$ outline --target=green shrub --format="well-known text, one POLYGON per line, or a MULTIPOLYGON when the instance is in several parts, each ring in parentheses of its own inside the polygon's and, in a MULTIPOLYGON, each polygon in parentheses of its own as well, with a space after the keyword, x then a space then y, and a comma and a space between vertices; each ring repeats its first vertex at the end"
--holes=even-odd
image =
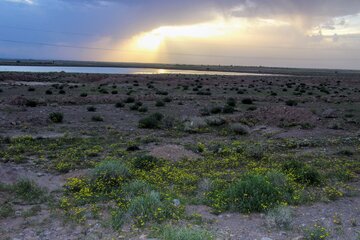
POLYGON ((90 107, 87 107, 87 111, 91 112, 95 112, 96 111, 96 107, 92 106, 88 106, 90 107))
POLYGON ((234 107, 230 106, 231 105, 227 105, 222 109, 224 110, 222 110, 224 114, 230 114, 234 113, 235 110, 234 107))
POLYGON ((157 107, 161 107, 165 106, 165 102, 164 102, 161 100, 157 100, 155 106, 157 107))
POLYGON ((285 163, 284 163, 282 167, 284 171, 288 173, 292 173, 295 177, 295 180, 300 183, 304 184, 313 185, 317 185, 321 183, 321 174, 313 167, 305 163, 295 160, 291 160, 285 163))
POLYGON ((216 238, 209 232, 205 230, 193 228, 185 227, 176 227, 170 226, 168 225, 161 229, 158 238, 162 240, 211 240, 216 238))
POLYGON ((201 116, 209 116, 210 114, 210 110, 208 108, 204 107, 205 108, 201 108, 200 111, 199 110, 201 116))
POLYGON ((112 224, 115 229, 119 229, 124 222, 128 222, 133 221, 137 226, 141 227, 145 226, 148 222, 155 222, 160 223, 166 220, 166 219, 170 219, 180 215, 181 213, 181 208, 176 207, 170 202, 161 199, 160 193, 154 191, 150 191, 150 192, 137 196, 130 201, 127 209, 118 209, 113 215, 112 224))
POLYGON ((27 100, 25 104, 27 107, 37 107, 38 103, 37 101, 33 100, 27 100))
POLYGON ((297 104, 297 101, 293 100, 288 100, 284 103, 288 106, 297 106, 298 102, 297 104))
POLYGON ((52 122, 57 123, 61 123, 63 120, 63 114, 59 112, 54 112, 49 114, 49 118, 52 122))
POLYGON ((135 158, 133 162, 133 166, 137 169, 146 170, 146 171, 150 170, 159 164, 159 162, 160 162, 158 158, 148 155, 142 155, 144 156, 139 156, 135 158))
POLYGON ((245 135, 249 134, 249 128, 246 126, 240 123, 235 123, 230 126, 230 129, 236 134, 241 135, 245 135))
POLYGON ((15 211, 12 206, 11 204, 7 203, 6 204, 2 204, 0 207, 0 219, 10 217, 14 215, 15 211))
POLYGON ((81 93, 80 96, 81 97, 87 97, 88 95, 88 94, 84 92, 85 93, 81 93))
POLYGON ((143 113, 148 111, 148 108, 145 106, 143 106, 139 108, 138 111, 143 113))
POLYGON ((159 113, 155 113, 149 116, 139 120, 139 128, 144 128, 153 129, 160 128, 161 122, 163 118, 163 115, 159 113))
POLYGON ((139 106, 136 104, 134 104, 130 106, 130 110, 133 110, 134 111, 139 109, 139 106))
POLYGON ((102 162, 95 167, 90 173, 91 179, 96 182, 102 182, 101 191, 109 192, 113 189, 120 186, 121 184, 131 178, 131 174, 129 170, 126 165, 122 162, 118 160, 109 160, 102 162))
POLYGON ((330 234, 329 233, 326 229, 326 228, 318 224, 316 224, 311 228, 309 228, 305 230, 305 237, 304 235, 305 240, 323 240, 327 238, 330 234))
POLYGON ((45 201, 45 190, 41 188, 34 182, 30 180, 26 179, 22 179, 15 184, 13 186, 14 191, 17 198, 27 203, 32 204, 37 203, 41 203, 45 201))
POLYGON ((115 105, 116 108, 122 108, 126 105, 122 102, 117 102, 115 105))
POLYGON ((274 227, 281 229, 287 230, 291 228, 291 226, 293 219, 293 213, 290 207, 284 206, 278 206, 277 208, 271 209, 267 212, 266 219, 269 226, 274 227))
POLYGON ((232 98, 228 98, 226 103, 228 103, 226 104, 232 107, 235 107, 236 105, 236 99, 232 98))
POLYGON ((162 100, 166 103, 168 103, 172 102, 172 98, 168 97, 166 97, 162 100))
POLYGON ((245 213, 256 212, 263 212, 272 208, 280 204, 280 202, 286 200, 287 196, 286 195, 289 191, 286 184, 286 179, 284 175, 276 173, 278 180, 281 179, 281 184, 272 181, 274 176, 253 174, 248 174, 239 180, 233 183, 226 192, 225 196, 226 195, 228 203, 228 207, 233 210, 238 211, 245 213))
POLYGON ((127 103, 134 103, 135 102, 135 98, 131 97, 127 97, 124 102, 127 103))
POLYGON ((100 122, 104 121, 103 117, 99 115, 96 115, 92 116, 91 120, 95 122, 100 122))
POLYGON ((149 193, 153 190, 154 190, 150 184, 141 180, 135 180, 131 182, 130 182, 123 187, 123 191, 125 194, 127 199, 131 200, 132 199, 137 196, 142 195, 149 193))
POLYGON ((210 110, 210 113, 213 114, 217 114, 221 113, 222 109, 221 107, 215 106, 216 107, 212 107, 210 110))
POLYGON ((244 98, 242 101, 243 104, 253 104, 253 100, 249 98, 244 98))

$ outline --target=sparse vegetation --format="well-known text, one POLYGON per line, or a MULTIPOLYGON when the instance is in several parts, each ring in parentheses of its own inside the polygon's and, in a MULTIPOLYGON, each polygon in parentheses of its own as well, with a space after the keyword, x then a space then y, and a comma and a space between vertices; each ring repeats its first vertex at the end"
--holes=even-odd
POLYGON ((92 116, 91 120, 95 122, 100 122, 104 121, 103 117, 99 115, 96 115, 92 116))
MULTIPOLYGON (((351 81, 356 87, 350 89, 348 77, 344 75, 340 85, 330 76, 271 76, 247 77, 172 75, 174 80, 168 81, 169 75, 155 75, 130 76, 54 73, 33 75, 25 72, 26 79, 39 79, 35 94, 27 85, 1 85, 4 90, 0 100, 1 110, 5 117, 1 118, 0 156, 2 179, 10 184, 0 184, 0 217, 3 221, 38 224, 35 220, 52 213, 65 232, 70 224, 83 232, 89 238, 113 238, 136 239, 143 235, 149 238, 166 239, 237 239, 256 229, 256 237, 293 238, 301 235, 306 239, 325 239, 330 233, 336 238, 352 238, 359 221, 354 207, 358 201, 359 155, 359 132, 360 112, 355 106, 360 89, 357 82, 351 81), (17 175, 28 176, 32 180, 16 183, 17 175), (45 93, 47 89, 56 93, 67 94, 50 96, 45 93), (52 118, 67 124, 49 124, 52 118), (49 186, 49 193, 35 183, 49 186), (313 219, 319 220, 318 227, 313 227, 313 219), (156 102, 161 102, 161 108, 155 108, 156 102), (233 212, 246 213, 246 218, 233 212), (90 123, 106 119, 104 123, 90 123), (67 181, 63 188, 60 180, 67 181), (80 98, 83 92, 89 97, 80 98), (239 223, 243 230, 238 234, 239 223), (223 228, 225 222, 230 230, 223 228), (155 109, 162 113, 154 113, 155 109)), ((4 232, 12 238, 17 237, 5 228, 4 232)), ((7 80, 7 73, 0 73, 7 80)), ((23 230, 13 229, 17 234, 23 230)), ((56 229, 56 223, 49 230, 56 229)), ((209 66, 210 71, 217 67, 209 66)))
POLYGON ((159 113, 155 113, 151 115, 140 120, 139 123, 139 127, 142 128, 150 128, 148 129, 160 128, 161 122, 163 118, 163 115, 159 113))
POLYGON ((54 123, 62 123, 63 121, 63 114, 59 112, 54 112, 49 114, 49 119, 54 123))

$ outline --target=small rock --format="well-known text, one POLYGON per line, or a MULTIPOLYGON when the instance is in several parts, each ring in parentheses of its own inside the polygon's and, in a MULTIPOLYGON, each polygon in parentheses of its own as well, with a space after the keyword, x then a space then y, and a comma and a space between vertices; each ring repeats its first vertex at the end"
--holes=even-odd
POLYGON ((174 206, 178 207, 180 204, 181 204, 179 199, 174 199, 173 202, 174 206))
POLYGON ((302 236, 297 236, 299 237, 292 238, 292 240, 302 240, 306 239, 302 236))
POLYGON ((41 177, 45 175, 44 173, 37 173, 37 177, 41 177))
POLYGON ((261 240, 273 240, 270 238, 266 237, 262 237, 261 240))

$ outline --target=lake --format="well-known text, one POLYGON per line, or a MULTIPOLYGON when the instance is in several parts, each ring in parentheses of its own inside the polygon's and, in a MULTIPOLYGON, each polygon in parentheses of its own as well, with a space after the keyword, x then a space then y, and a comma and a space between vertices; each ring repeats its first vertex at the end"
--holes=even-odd
POLYGON ((141 68, 103 67, 74 67, 40 66, 0 66, 0 72, 55 72, 78 73, 88 73, 111 74, 179 74, 202 75, 222 75, 245 76, 259 76, 276 75, 274 74, 246 73, 232 72, 210 71, 184 70, 161 69, 151 68, 141 68))

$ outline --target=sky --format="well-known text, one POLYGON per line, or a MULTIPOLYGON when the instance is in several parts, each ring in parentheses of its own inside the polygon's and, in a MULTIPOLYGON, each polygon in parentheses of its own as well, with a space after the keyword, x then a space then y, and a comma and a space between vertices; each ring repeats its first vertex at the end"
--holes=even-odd
POLYGON ((46 59, 162 63, 262 66, 354 69, 360 69, 360 0, 180 0, 27 0, 0 0, 0 58, 46 59))

